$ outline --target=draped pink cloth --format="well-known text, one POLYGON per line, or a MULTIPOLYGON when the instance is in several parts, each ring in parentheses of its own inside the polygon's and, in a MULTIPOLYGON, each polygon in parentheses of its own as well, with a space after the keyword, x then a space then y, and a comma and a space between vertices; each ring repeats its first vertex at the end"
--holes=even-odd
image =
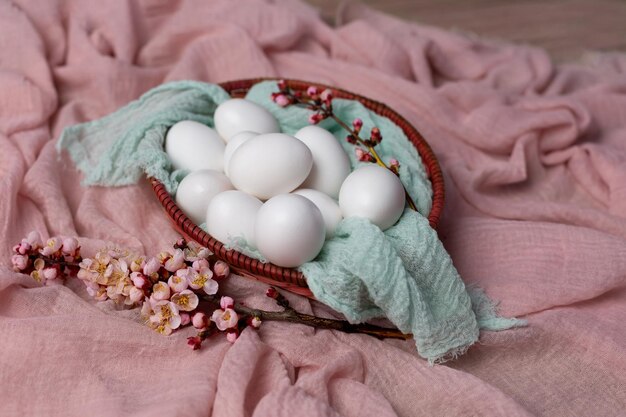
MULTIPOLYGON (((555 67, 544 51, 467 37, 434 28, 403 22, 356 5, 342 9, 340 28, 329 28, 308 5, 285 0, 245 1, 144 0, 128 2, 2 0, 0 10, 0 416, 46 415, 143 416, 520 416, 623 415, 626 396, 626 56, 615 54, 596 55, 583 64, 555 67), (53 146, 64 126, 104 116, 164 81, 186 79, 214 82, 261 76, 284 76, 328 83, 383 101, 412 121, 432 145, 446 174, 447 200, 440 235, 465 281, 481 285, 492 298, 501 300, 500 313, 527 318, 528 328, 483 334, 479 343, 457 361, 432 367, 417 356, 412 342, 385 341, 288 324, 265 323, 258 333, 247 329, 234 345, 216 337, 195 353, 185 345, 191 329, 164 338, 140 323, 137 311, 123 311, 90 301, 80 284, 40 288, 28 277, 11 271, 9 258, 12 245, 33 228, 46 235, 79 235, 85 256, 110 241, 150 255, 168 247, 177 236, 147 183, 117 189, 81 188, 79 175, 67 157, 59 158, 53 146)), ((226 291, 254 306, 271 307, 260 284, 233 276, 226 291)), ((324 307, 290 295, 297 309, 330 315, 324 307)))

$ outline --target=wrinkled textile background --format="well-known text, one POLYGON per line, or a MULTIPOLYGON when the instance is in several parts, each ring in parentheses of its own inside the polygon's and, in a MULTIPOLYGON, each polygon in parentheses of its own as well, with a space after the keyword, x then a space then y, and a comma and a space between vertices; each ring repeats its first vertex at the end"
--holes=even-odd
MULTIPOLYGON (((605 54, 584 65, 555 67, 543 51, 464 37, 433 28, 404 23, 357 6, 343 9, 342 28, 329 29, 307 5, 285 1, 191 1, 143 0, 130 3, 54 0, 45 2, 1 0, 0 5, 0 265, 0 415, 197 416, 389 416, 440 415, 523 416, 620 415, 626 398, 626 56, 605 54), (151 254, 167 246, 177 237, 147 183, 118 189, 80 188, 80 178, 68 159, 58 159, 53 144, 64 126, 101 117, 164 81, 186 79, 218 82, 238 78, 278 75, 330 83, 388 103, 418 127, 433 146, 447 175, 447 203, 440 235, 465 281, 481 285, 492 298, 501 300, 501 314, 529 319, 529 328, 486 334, 458 361, 433 367, 417 357, 411 342, 386 341, 269 322, 258 333, 247 330, 233 346, 218 337, 197 353, 185 346, 186 332, 163 338, 138 322, 137 313, 90 303, 80 286, 37 288, 29 278, 12 272, 8 266, 10 247, 28 231, 81 236, 85 255, 109 241, 151 254)), ((269 307, 260 284, 234 277, 227 290, 250 304, 269 307)), ((292 302, 300 310, 331 315, 328 310, 293 295, 292 302)))

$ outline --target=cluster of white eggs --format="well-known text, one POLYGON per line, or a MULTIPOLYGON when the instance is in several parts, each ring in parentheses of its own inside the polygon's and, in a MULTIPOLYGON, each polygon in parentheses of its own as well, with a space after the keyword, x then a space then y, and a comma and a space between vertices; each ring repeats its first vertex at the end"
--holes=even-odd
POLYGON ((296 267, 315 258, 320 251, 326 239, 333 237, 336 227, 343 218, 355 216, 367 218, 384 230, 396 223, 403 211, 405 203, 404 189, 398 177, 388 170, 373 164, 359 168, 351 173, 349 158, 336 138, 329 132, 317 126, 306 126, 292 136, 281 133, 278 122, 265 108, 244 99, 231 99, 219 105, 214 114, 215 129, 194 121, 180 121, 170 128, 166 134, 165 149, 175 169, 185 169, 191 172, 180 182, 176 195, 176 203, 195 224, 206 222, 207 232, 221 242, 230 243, 235 239, 244 239, 248 246, 256 249, 269 261, 282 267, 296 267))

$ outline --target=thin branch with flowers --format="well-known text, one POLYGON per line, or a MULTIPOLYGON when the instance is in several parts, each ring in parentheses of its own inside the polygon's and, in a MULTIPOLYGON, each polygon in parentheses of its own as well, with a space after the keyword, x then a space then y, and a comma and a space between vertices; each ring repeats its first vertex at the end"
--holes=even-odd
POLYGON ((187 339, 188 345, 195 350, 200 348, 203 341, 216 334, 223 333, 229 342, 234 342, 247 326, 257 330, 263 321, 279 321, 303 324, 317 328, 365 334, 381 338, 407 339, 411 337, 396 330, 367 324, 352 324, 347 321, 323 318, 297 312, 283 295, 272 286, 267 290, 266 295, 275 301, 282 311, 267 311, 256 309, 235 301, 231 296, 218 294, 221 282, 230 276, 230 267, 205 248, 193 241, 187 241, 181 238, 174 244, 171 251, 164 251, 153 257, 139 256, 130 251, 113 247, 102 248, 91 258, 82 258, 78 239, 71 237, 52 237, 44 243, 39 233, 34 231, 13 247, 12 264, 15 271, 27 274, 43 285, 63 285, 68 278, 76 277, 83 282, 89 295, 99 302, 110 300, 126 308, 141 308, 141 314, 146 324, 157 332, 166 335, 185 327, 195 327, 197 334, 187 339))

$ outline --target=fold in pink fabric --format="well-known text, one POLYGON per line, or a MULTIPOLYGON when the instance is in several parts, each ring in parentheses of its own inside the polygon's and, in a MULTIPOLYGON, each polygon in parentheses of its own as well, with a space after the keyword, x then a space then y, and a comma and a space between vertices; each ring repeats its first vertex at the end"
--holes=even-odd
MULTIPOLYGON (((128 3, 59 0, 43 2, 0 1, 0 325, 0 415, 213 416, 525 416, 618 415, 623 413, 626 395, 626 56, 608 53, 590 57, 585 64, 554 66, 543 50, 480 39, 401 21, 353 4, 341 9, 341 26, 332 29, 307 5, 293 1, 223 1, 144 0, 128 3), (160 83, 183 78, 211 82, 262 76, 293 77, 332 84, 387 103, 411 121, 432 145, 446 174, 446 208, 439 234, 466 283, 481 285, 490 297, 501 301, 500 313, 528 319, 528 328, 481 335, 481 341, 459 360, 432 367, 417 356, 411 342, 385 341, 282 323, 264 323, 260 331, 245 330, 234 345, 216 337, 199 351, 191 351, 184 342, 191 329, 164 338, 142 324, 138 313, 92 302, 79 284, 39 288, 30 278, 10 270, 10 247, 32 229, 47 235, 78 235, 86 255, 111 242, 149 255, 167 247, 178 237, 147 183, 115 189, 81 188, 79 175, 67 157, 59 158, 53 147, 63 127, 107 115, 160 83)), ((225 290, 249 304, 270 308, 262 284, 233 276, 225 290)), ((301 311, 334 316, 328 308, 291 294, 291 303, 301 311)))

